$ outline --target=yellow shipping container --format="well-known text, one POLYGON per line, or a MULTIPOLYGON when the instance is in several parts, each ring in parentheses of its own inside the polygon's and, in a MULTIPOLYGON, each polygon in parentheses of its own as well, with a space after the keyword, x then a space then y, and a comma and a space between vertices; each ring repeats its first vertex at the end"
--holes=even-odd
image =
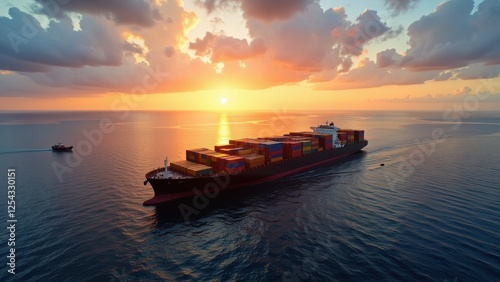
POLYGON ((251 168, 261 166, 265 164, 265 160, 263 155, 255 154, 248 154, 246 155, 242 155, 241 158, 242 156, 245 160, 246 166, 247 168, 251 168))
POLYGON ((272 163, 283 160, 283 157, 277 157, 279 158, 274 158, 270 160, 271 162, 272 163))
POLYGON ((248 148, 249 149, 245 149, 239 150, 237 154, 241 156, 245 155, 250 154, 253 152, 252 149, 248 148))

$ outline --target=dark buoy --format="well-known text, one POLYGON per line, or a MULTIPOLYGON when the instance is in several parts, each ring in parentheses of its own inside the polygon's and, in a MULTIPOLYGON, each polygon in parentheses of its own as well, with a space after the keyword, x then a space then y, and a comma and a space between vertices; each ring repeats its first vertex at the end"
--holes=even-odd
POLYGON ((385 166, 385 164, 383 163, 381 164, 379 165, 381 166, 385 166))

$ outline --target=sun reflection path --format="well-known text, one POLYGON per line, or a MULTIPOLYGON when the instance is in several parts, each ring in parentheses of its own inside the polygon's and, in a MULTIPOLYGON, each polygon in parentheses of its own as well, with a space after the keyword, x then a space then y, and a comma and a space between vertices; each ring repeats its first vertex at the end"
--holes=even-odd
POLYGON ((230 137, 230 131, 228 123, 227 114, 225 113, 221 113, 220 116, 219 120, 219 124, 217 138, 217 144, 221 145, 224 144, 228 144, 230 137))

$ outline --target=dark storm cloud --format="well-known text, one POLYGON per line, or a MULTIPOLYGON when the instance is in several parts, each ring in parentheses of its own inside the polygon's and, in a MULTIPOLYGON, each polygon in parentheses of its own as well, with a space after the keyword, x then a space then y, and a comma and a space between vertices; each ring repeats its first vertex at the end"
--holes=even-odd
POLYGON ((110 65, 115 66, 121 64, 124 52, 135 52, 137 48, 123 41, 116 32, 112 31, 113 26, 108 29, 109 23, 90 16, 83 17, 80 24, 82 31, 74 31, 71 21, 63 19, 57 22, 52 21, 46 29, 42 28, 39 23, 34 17, 15 8, 10 8, 9 13, 10 17, 0 17, 0 70, 5 70, 31 72, 37 72, 44 71, 53 66, 73 67, 110 65))
POLYGON ((419 0, 385 0, 385 3, 388 8, 392 10, 394 15, 397 15, 410 9, 414 7, 419 0))
POLYGON ((210 13, 217 9, 231 9, 240 4, 245 18, 252 18, 267 21, 290 18, 294 13, 307 9, 307 6, 314 2, 314 0, 275 0, 271 1, 267 0, 197 0, 197 3, 204 7, 208 13, 210 13))
POLYGON ((152 5, 150 1, 144 0, 72 0, 58 1, 34 0, 42 6, 38 8, 38 12, 46 14, 50 17, 55 17, 60 18, 65 16, 63 12, 74 12, 87 13, 97 15, 103 15, 111 19, 117 24, 128 24, 146 27, 150 27, 154 25, 156 20, 160 19, 161 17, 159 10, 152 5))

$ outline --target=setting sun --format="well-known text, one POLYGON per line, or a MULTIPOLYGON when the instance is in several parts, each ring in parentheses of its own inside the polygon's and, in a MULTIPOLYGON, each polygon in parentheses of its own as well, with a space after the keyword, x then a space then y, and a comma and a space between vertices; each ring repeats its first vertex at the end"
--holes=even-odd
POLYGON ((226 104, 227 103, 227 99, 224 97, 223 96, 220 100, 221 105, 222 104, 226 104))

